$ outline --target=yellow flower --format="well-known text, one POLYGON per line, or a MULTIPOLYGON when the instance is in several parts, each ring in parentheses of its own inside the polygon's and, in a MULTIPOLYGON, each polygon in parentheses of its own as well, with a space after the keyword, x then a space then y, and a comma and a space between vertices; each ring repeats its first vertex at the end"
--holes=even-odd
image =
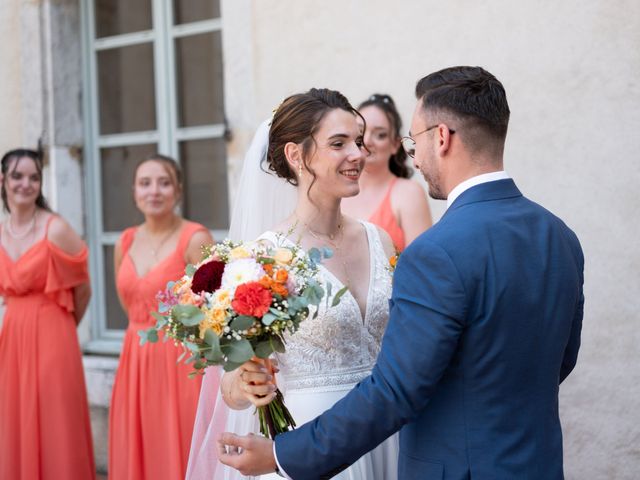
POLYGON ((229 252, 229 257, 231 261, 236 260, 248 258, 251 258, 251 254, 247 249, 242 246, 238 246, 229 252))
POLYGON ((211 329, 219 336, 222 334, 225 324, 227 313, 225 309, 219 308, 214 309, 204 309, 205 317, 201 322, 199 326, 200 334, 200 338, 204 338, 205 333, 207 329, 211 329))
POLYGON ((212 298, 217 307, 225 309, 231 306, 231 294, 229 290, 224 289, 220 289, 213 293, 212 298))
POLYGON ((282 265, 289 265, 293 259, 293 254, 290 249, 282 248, 278 248, 275 252, 274 257, 273 257, 277 264, 282 265))

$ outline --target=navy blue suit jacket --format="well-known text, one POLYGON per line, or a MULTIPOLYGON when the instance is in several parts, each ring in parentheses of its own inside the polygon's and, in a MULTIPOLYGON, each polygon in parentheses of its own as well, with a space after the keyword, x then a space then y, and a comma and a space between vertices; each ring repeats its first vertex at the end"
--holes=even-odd
POLYGON ((550 480, 563 478, 562 439, 558 410, 558 386, 576 365, 583 311, 583 257, 578 238, 559 218, 524 197, 511 179, 480 184, 462 193, 438 223, 415 240, 402 254, 395 273, 389 323, 373 373, 332 408, 313 421, 275 438, 279 463, 293 480, 330 478, 400 429, 399 479, 488 479, 550 480))

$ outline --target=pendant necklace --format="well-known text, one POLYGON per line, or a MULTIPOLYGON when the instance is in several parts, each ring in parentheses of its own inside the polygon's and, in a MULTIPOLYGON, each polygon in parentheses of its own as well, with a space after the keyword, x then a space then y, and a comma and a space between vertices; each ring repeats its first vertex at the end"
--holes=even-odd
POLYGON ((343 254, 341 249, 344 237, 343 221, 343 217, 341 216, 335 232, 328 234, 326 234, 314 231, 307 223, 300 219, 294 211, 294 216, 299 220, 312 237, 321 242, 328 242, 333 249, 335 255, 342 265, 345 278, 344 286, 349 288, 350 282, 350 278, 348 272, 348 265, 345 257, 343 254), (324 239, 320 237, 325 237, 324 239))
MULTIPOLYGON (((169 231, 154 248, 150 244, 150 250, 154 259, 158 261, 157 255, 160 250, 177 229, 180 224, 179 220, 176 225, 172 227, 169 231)), ((151 235, 145 229, 147 235, 151 240, 151 235)))

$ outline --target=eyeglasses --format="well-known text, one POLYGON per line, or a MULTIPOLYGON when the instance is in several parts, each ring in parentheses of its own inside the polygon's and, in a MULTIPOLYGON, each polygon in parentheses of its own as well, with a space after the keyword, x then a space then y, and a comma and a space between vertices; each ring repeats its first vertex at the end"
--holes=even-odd
MULTIPOLYGON (((406 136, 401 139, 402 146, 405 151, 409 157, 414 158, 415 152, 416 143, 413 137, 417 136, 423 133, 425 133, 439 126, 440 124, 435 125, 431 126, 424 130, 417 133, 412 136, 406 136)), ((450 134, 454 134, 455 130, 448 128, 450 134)))

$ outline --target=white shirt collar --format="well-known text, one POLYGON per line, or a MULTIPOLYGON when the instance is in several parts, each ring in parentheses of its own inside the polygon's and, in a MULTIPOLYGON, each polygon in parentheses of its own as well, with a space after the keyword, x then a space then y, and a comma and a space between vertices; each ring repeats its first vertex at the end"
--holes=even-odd
POLYGON ((458 184, 449 194, 447 198, 447 208, 449 208, 460 195, 465 191, 479 184, 511 178, 505 171, 496 171, 472 177, 458 184))

